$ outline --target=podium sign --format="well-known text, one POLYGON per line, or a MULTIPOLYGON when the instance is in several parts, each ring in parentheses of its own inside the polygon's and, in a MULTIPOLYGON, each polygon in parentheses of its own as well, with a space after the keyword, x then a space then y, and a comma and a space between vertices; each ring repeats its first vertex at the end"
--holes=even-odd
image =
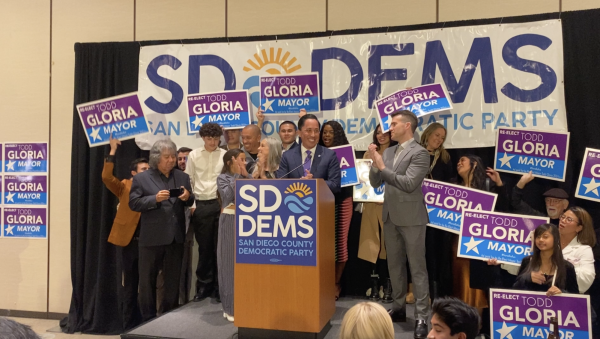
POLYGON ((267 185, 264 180, 246 180, 237 182, 239 187, 236 191, 236 216, 237 220, 236 245, 236 263, 253 264, 265 264, 311 266, 316 266, 316 224, 317 220, 316 195, 316 181, 307 180, 289 181, 269 181, 267 185))

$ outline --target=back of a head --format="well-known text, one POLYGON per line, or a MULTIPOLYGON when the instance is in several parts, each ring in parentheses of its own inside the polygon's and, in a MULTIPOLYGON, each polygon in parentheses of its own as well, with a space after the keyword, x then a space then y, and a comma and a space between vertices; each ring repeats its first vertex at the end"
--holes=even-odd
POLYGON ((19 323, 4 317, 0 317, 0 338, 5 339, 40 339, 40 337, 28 326, 19 323))
POLYGON ((341 325, 339 339, 394 339, 394 334, 393 324, 390 317, 386 311, 381 305, 371 302, 362 302, 352 307, 345 315, 341 325))
POLYGON ((432 306, 432 315, 436 316, 438 320, 442 322, 450 328, 450 334, 454 335, 461 332, 465 333, 467 339, 475 339, 479 331, 481 320, 477 309, 468 305, 459 299, 452 297, 436 298, 432 306))

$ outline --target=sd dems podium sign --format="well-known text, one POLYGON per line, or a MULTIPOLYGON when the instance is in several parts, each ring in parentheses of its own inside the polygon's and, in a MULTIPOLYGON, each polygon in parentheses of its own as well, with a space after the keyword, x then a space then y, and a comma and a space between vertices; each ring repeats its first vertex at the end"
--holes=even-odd
POLYGON ((316 225, 317 221, 316 190, 316 181, 312 180, 236 180, 236 263, 255 264, 268 264, 306 266, 316 266, 316 225))

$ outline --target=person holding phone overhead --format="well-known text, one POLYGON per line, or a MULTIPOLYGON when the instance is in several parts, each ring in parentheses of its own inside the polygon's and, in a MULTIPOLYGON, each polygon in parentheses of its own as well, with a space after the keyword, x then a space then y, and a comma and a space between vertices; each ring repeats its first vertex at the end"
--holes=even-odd
POLYGON ((159 270, 162 269, 164 277, 164 293, 159 312, 164 313, 174 308, 178 305, 179 286, 185 236, 185 207, 193 205, 194 200, 190 199, 192 190, 189 176, 181 170, 175 168, 177 146, 170 140, 159 140, 151 147, 149 161, 150 170, 134 175, 129 198, 129 206, 132 211, 141 212, 141 224, 139 240, 139 303, 143 321, 150 320, 156 316, 156 281, 159 270), (177 192, 178 196, 172 197, 177 192))

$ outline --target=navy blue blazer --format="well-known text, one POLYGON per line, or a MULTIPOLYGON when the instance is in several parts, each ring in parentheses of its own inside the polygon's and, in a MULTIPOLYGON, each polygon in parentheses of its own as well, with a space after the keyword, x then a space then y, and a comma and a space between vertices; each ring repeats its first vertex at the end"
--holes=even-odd
MULTIPOLYGON (((340 166, 335 152, 318 144, 316 148, 311 168, 311 173, 315 179, 318 178, 324 179, 333 194, 340 192, 341 182, 341 177, 340 166)), ((283 153, 279 168, 276 173, 277 178, 300 178, 305 176, 302 164, 302 147, 299 145, 283 153), (284 177, 290 171, 292 172, 284 177)))
POLYGON ((160 176, 158 169, 150 169, 134 176, 129 198, 129 205, 132 211, 141 212, 141 218, 139 242, 139 246, 152 246, 169 245, 175 240, 182 243, 185 238, 185 229, 186 225, 185 216, 185 207, 193 206, 194 200, 189 175, 178 169, 173 169, 172 174, 177 188, 183 186, 190 192, 190 198, 185 202, 177 198, 172 198, 156 203, 156 194, 161 190, 165 190, 165 185, 160 176), (175 228, 167 226, 170 224, 171 218, 175 218, 175 228))

